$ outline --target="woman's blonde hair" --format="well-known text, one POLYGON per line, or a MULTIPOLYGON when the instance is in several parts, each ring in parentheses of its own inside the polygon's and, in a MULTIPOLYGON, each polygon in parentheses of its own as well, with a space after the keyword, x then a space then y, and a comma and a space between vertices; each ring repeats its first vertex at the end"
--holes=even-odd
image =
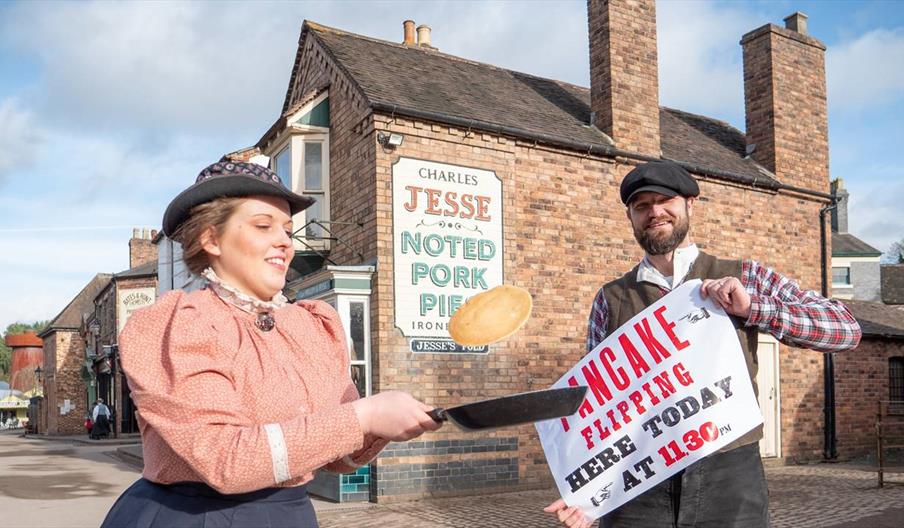
POLYGON ((182 258, 186 266, 191 273, 198 275, 210 265, 209 256, 203 247, 208 229, 213 229, 216 236, 221 236, 227 222, 244 198, 238 197, 222 197, 193 207, 184 223, 173 233, 173 239, 181 244, 183 254, 182 258))

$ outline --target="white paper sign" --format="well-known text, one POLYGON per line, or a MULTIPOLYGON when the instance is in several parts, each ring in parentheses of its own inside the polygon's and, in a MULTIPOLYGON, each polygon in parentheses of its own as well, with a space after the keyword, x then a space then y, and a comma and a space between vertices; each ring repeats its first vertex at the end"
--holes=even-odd
POLYGON ((584 385, 590 387, 580 410, 570 417, 536 423, 540 439, 561 496, 569 506, 580 506, 591 518, 599 518, 695 462, 725 446, 763 422, 736 332, 727 314, 710 300, 702 300, 699 293, 700 280, 688 281, 620 327, 552 386, 584 385))

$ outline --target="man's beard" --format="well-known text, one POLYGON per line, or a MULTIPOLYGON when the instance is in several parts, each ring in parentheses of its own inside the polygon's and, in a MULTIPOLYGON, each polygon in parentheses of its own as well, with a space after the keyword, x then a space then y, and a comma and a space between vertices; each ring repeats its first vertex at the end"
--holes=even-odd
POLYGON ((649 232, 642 228, 634 228, 634 237, 647 254, 654 255, 661 255, 669 253, 675 250, 682 242, 685 238, 689 230, 689 224, 688 215, 676 219, 675 223, 672 224, 672 231, 670 235, 657 235, 653 232, 649 232))

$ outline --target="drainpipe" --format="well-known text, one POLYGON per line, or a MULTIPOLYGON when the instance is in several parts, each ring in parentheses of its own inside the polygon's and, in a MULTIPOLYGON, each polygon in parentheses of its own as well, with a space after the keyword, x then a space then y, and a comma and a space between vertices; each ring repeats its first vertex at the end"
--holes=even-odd
MULTIPOLYGON (((834 460, 838 457, 836 440, 835 411, 834 353, 824 353, 824 460, 834 460)), ((833 194, 831 203, 821 208, 819 213, 821 252, 821 292, 824 297, 828 298, 828 287, 827 250, 826 215, 837 207, 836 198, 833 194)))

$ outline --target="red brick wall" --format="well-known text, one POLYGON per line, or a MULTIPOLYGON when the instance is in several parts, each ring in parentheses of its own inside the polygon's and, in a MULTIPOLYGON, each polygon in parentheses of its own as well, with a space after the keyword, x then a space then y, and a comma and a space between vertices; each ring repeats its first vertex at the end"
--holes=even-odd
MULTIPOLYGON (((875 456, 876 444, 875 426, 878 400, 889 400, 889 383, 888 360, 893 357, 904 357, 904 341, 883 340, 864 338, 858 348, 851 352, 835 354, 836 412, 836 432, 839 458, 847 459, 868 455, 875 456)), ((896 443, 900 443, 902 439, 898 438, 896 443)))
POLYGON ((655 156, 660 156, 656 17, 654 0, 588 0, 591 86, 591 109, 594 114, 594 124, 613 139, 619 148, 655 156))
POLYGON ((156 230, 143 229, 145 230, 134 229, 133 236, 129 242, 129 249, 130 269, 157 260, 157 245, 153 244, 152 240, 156 235, 156 230))
POLYGON ((776 174, 783 183, 822 192, 828 192, 828 133, 825 70, 825 45, 812 37, 770 24, 746 34, 742 39, 746 112, 746 124, 748 144, 757 144, 752 157, 776 174))
POLYGON ((58 330, 49 335, 44 342, 44 411, 46 419, 46 435, 68 435, 85 433, 84 421, 88 411, 86 400, 86 387, 80 373, 85 354, 85 342, 76 331, 66 330, 58 330), (68 398, 75 407, 64 415, 60 415, 60 407, 68 398))

